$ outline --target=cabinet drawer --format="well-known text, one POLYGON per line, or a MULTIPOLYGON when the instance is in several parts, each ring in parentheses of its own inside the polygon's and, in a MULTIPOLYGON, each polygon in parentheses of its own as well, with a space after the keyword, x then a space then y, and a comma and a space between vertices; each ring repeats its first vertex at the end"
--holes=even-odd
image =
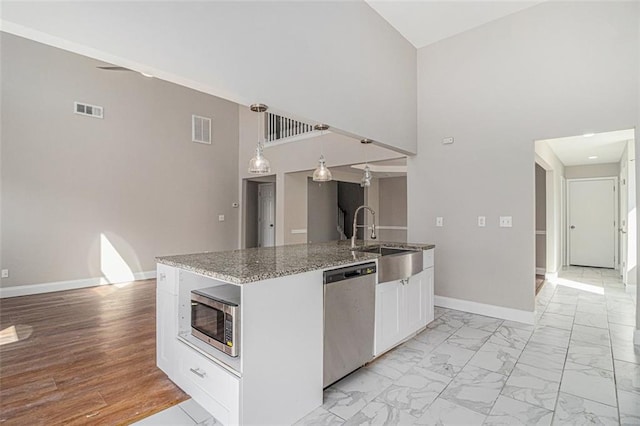
POLYGON ((434 266, 434 249, 431 249, 423 251, 423 269, 426 269, 434 266))
POLYGON ((238 407, 239 397, 239 378, 226 371, 209 359, 201 355, 194 350, 184 345, 181 345, 179 367, 181 376, 201 390, 222 406, 229 410, 233 411, 233 407, 238 407))

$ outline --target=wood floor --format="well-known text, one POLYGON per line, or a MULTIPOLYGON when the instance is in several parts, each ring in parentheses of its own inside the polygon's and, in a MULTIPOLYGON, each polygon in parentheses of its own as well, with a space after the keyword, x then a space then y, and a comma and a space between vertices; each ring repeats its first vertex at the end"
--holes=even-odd
POLYGON ((0 425, 127 424, 185 400, 189 398, 155 366, 155 280, 146 280, 119 287, 113 285, 37 295, 0 299, 0 425))

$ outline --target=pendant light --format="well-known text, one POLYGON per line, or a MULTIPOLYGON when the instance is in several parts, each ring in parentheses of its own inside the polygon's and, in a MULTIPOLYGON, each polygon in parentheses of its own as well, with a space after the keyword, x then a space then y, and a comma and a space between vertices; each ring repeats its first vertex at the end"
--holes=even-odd
MULTIPOLYGON (((365 152, 365 165, 363 179, 362 177, 360 186, 363 187, 370 187, 372 178, 372 176, 369 165, 368 164, 366 154, 366 150, 365 152)), ((361 140, 361 143, 366 145, 372 143, 372 140, 366 138, 361 140)))
MULTIPOLYGON (((332 180, 332 175, 330 171, 326 166, 324 157, 322 153, 322 140, 320 141, 321 149, 321 154, 318 163, 318 167, 314 170, 313 177, 313 181, 318 182, 327 182, 332 180)), ((314 126, 314 130, 318 130, 321 132, 320 136, 322 137, 322 132, 330 128, 325 124, 319 124, 314 126)))
POLYGON ((267 105, 257 103, 250 106, 251 111, 261 113, 261 114, 258 126, 259 126, 258 139, 255 156, 249 161, 248 172, 252 174, 266 174, 271 172, 270 163, 263 155, 264 126, 263 121, 265 111, 268 109, 267 105))

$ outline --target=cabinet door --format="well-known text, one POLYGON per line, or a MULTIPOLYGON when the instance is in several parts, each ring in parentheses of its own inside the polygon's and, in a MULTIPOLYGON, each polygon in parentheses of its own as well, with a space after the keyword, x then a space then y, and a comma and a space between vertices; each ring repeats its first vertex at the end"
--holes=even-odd
POLYGON ((423 272, 426 284, 426 299, 427 303, 426 308, 426 324, 431 323, 434 319, 434 304, 435 300, 434 295, 434 268, 432 267, 427 269, 423 272))
POLYGON ((404 294, 406 314, 406 326, 403 334, 403 338, 415 332, 421 328, 426 326, 427 322, 427 294, 425 272, 423 271, 415 275, 404 281, 404 294))
POLYGON ((403 287, 400 281, 392 281, 376 285, 375 335, 375 356, 377 356, 393 346, 403 338, 402 334, 404 321, 401 317, 404 310, 400 308, 403 301, 403 287))

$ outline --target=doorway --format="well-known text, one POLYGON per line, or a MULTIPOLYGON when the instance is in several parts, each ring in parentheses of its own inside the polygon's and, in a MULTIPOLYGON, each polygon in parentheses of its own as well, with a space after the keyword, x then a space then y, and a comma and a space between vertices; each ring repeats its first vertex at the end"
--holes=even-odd
POLYGON ((268 176, 259 178, 245 179, 243 187, 244 196, 243 221, 243 248, 262 247, 270 247, 275 245, 276 225, 276 187, 275 176, 268 176))
POLYGON ((616 264, 617 195, 615 178, 604 178, 600 179, 568 179, 567 203, 568 211, 568 242, 569 266, 585 266, 607 268, 615 268, 616 264))

